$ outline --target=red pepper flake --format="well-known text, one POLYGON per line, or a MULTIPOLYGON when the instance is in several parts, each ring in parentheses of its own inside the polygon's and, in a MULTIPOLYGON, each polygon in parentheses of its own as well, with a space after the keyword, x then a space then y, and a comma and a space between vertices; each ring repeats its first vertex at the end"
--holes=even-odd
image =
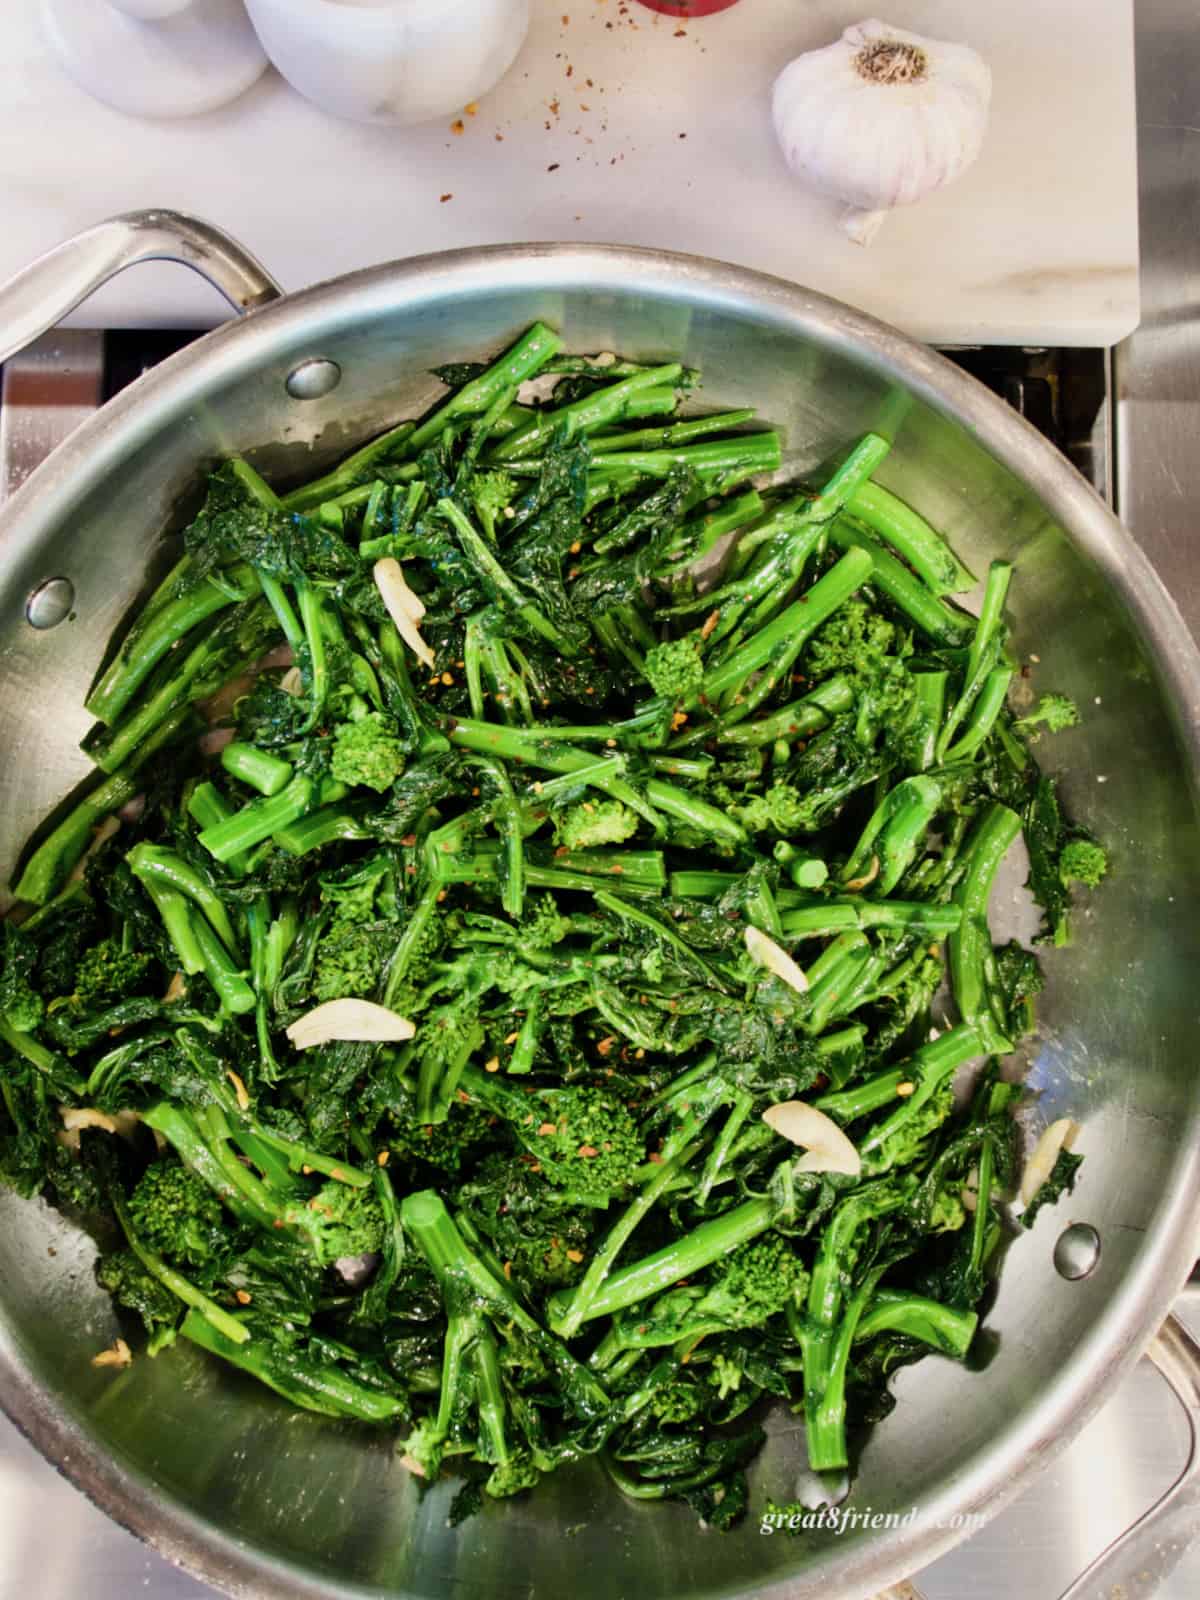
POLYGON ((562 14, 561 21, 563 26, 568 26, 570 19, 569 14, 562 14))
POLYGON ((687 132, 680 132, 678 136, 679 139, 683 140, 687 138, 687 132))
POLYGON ((248 1292, 243 1289, 238 1289, 234 1295, 239 1304, 244 1306, 250 1304, 252 1300, 252 1296, 248 1292))
POLYGON ((567 64, 566 71, 565 75, 569 78, 573 76, 573 64, 567 64))
POLYGON ((465 131, 465 122, 460 118, 451 123, 451 133, 460 137, 465 131))
POLYGON ((673 37, 687 37, 687 30, 681 27, 674 31, 673 37))
POLYGON ((559 170, 560 164, 556 162, 551 164, 546 168, 547 172, 552 172, 559 170))
POLYGON ((580 1157, 587 1158, 593 1158, 599 1154, 598 1149, 591 1145, 583 1144, 578 1147, 577 1153, 580 1157))
POLYGON ((498 132, 494 134, 494 138, 495 142, 504 142, 504 136, 498 132))
POLYGON ((503 1266, 503 1270, 506 1280, 511 1280, 512 1270, 512 1264, 510 1260, 504 1262, 503 1266))
POLYGON ((663 1158, 658 1152, 650 1152, 648 1156, 648 1161, 653 1164, 662 1164, 663 1158))
POLYGON ((443 193, 440 197, 440 203, 445 203, 453 199, 453 192, 448 193, 443 193))
POLYGON ((464 109, 467 116, 473 117, 477 115, 479 107, 477 102, 473 101, 465 105, 464 109))
POLYGON ((556 1124, 552 1122, 544 1122, 538 1126, 536 1131, 539 1136, 546 1136, 553 1135, 557 1130, 556 1124))
POLYGON ((607 1036, 598 1042, 597 1047, 598 1052, 601 1056, 606 1057, 615 1041, 615 1036, 607 1036))
POLYGON ((583 1252, 576 1249, 568 1249, 566 1252, 567 1259, 576 1264, 581 1263, 584 1258, 583 1252))
POLYGON ((549 102, 549 109, 552 115, 556 117, 560 114, 560 105, 558 99, 554 99, 549 102))

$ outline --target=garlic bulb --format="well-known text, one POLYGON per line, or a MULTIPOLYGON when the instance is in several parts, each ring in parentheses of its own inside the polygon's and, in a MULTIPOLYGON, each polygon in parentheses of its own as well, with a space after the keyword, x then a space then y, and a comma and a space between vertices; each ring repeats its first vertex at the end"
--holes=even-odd
POLYGON ((852 240, 868 245, 890 208, 911 203, 960 176, 976 159, 984 137, 991 91, 991 72, 981 57, 968 46, 929 39, 871 19, 848 27, 836 44, 798 56, 781 72, 774 86, 772 108, 775 131, 789 168, 798 176, 848 205, 841 224, 852 240))

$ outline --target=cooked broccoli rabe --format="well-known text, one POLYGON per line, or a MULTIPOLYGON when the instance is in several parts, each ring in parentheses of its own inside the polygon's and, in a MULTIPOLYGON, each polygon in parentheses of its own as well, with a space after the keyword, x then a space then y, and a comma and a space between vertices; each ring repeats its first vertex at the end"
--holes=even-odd
POLYGON ((381 712, 368 712, 358 720, 341 724, 336 731, 330 758, 330 773, 335 780, 349 787, 364 786, 381 793, 387 790, 405 769, 404 749, 393 722, 381 712))
POLYGON ((1041 697, 1034 708, 1014 723, 1015 728, 1026 737, 1036 739, 1041 731, 1055 733, 1077 725, 1080 719, 1077 705, 1069 697, 1058 694, 1049 694, 1041 697))
POLYGON ((656 695, 673 702, 690 700, 698 691, 703 680, 704 666, 694 637, 687 635, 659 644, 648 651, 645 658, 645 677, 656 695))
POLYGON ((1109 869, 1107 852, 1096 843, 1083 839, 1073 839, 1064 846, 1059 857, 1059 870, 1064 887, 1077 883, 1089 888, 1097 888, 1109 869))
POLYGON ((623 843, 637 831, 640 818, 619 800, 602 801, 585 801, 566 810, 555 821, 556 836, 559 843, 568 850, 583 850, 623 843))
MULTIPOLYGON (((1028 744, 1078 719, 1061 695, 1019 718, 1005 703, 1016 668, 1004 612, 1015 568, 992 563, 976 617, 953 604, 973 578, 919 513, 873 481, 890 445, 874 432, 852 442, 825 482, 776 488, 782 441, 748 411, 677 414, 698 376, 677 363, 563 355, 559 335, 538 323, 490 361, 444 368, 444 398, 283 496, 243 459, 218 467, 176 561, 116 645, 87 699, 97 782, 62 809, 22 863, 0 950, 0 1181, 23 1195, 43 1193, 110 1243, 97 1277, 159 1352, 179 1337, 304 1410, 389 1432, 426 1483, 466 1465, 449 1520, 593 1455, 623 1495, 683 1500, 714 1529, 741 1516, 766 1401, 802 1414, 812 1468, 844 1473, 858 1422, 889 1409, 888 1375, 924 1348, 962 1359, 997 1265, 1014 1168, 1012 1086, 990 1065, 964 1095, 967 1064, 1006 1055, 1032 1028, 1041 975, 1033 950, 992 944, 988 906, 1008 850, 1023 836, 1045 940, 1066 943, 1073 887, 1096 888, 1109 868, 1103 847, 1064 815, 1028 744), (789 1101, 820 1110, 845 1135, 833 1165, 784 1136, 789 1101)), ((1024 1214, 1026 1221, 1074 1180, 1070 1154, 1024 1214)))

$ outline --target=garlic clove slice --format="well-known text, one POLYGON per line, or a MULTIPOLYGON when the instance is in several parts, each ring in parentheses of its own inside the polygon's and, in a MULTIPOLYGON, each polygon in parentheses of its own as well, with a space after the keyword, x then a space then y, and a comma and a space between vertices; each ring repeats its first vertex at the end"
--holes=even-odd
POLYGON ((412 1038, 416 1031, 414 1023, 388 1008, 361 999, 344 998, 322 1003, 292 1023, 285 1031, 294 1048, 305 1049, 334 1041, 401 1042, 412 1038))
POLYGON ((417 625, 424 615, 425 609, 419 598, 406 583, 400 563, 393 557, 383 557, 373 567, 374 580, 391 618, 404 641, 425 666, 433 668, 435 660, 433 652, 421 635, 417 625))
POLYGON ((1079 1131, 1079 1124, 1069 1118, 1060 1118, 1048 1126, 1041 1135, 1023 1171, 1020 1187, 1020 1198, 1023 1205, 1028 1206, 1038 1191, 1050 1176, 1060 1153, 1064 1150, 1071 1150, 1079 1131))
POLYGON ((755 927, 747 925, 744 936, 746 948, 752 959, 799 993, 806 993, 809 986, 805 974, 789 954, 772 939, 755 927))
POLYGON ((840 1127, 824 1113, 802 1101, 794 1100, 778 1103, 763 1111, 763 1121, 778 1134, 808 1152, 796 1165, 797 1171, 814 1173, 831 1172, 856 1177, 861 1173, 861 1158, 858 1151, 840 1127))

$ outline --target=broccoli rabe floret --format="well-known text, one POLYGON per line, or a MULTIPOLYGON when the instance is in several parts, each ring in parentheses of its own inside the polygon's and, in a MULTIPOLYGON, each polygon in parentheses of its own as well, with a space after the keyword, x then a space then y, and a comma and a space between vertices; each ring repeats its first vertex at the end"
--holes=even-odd
POLYGON ((678 639, 665 642, 651 648, 645 656, 645 676, 657 695, 672 701, 686 700, 694 696, 699 690, 703 677, 703 665, 695 639, 689 635, 678 639))
POLYGON ((384 1215, 373 1189, 353 1187, 334 1178, 324 1183, 308 1204, 308 1211, 314 1225, 314 1239, 318 1258, 326 1265, 340 1259, 380 1251, 384 1241, 386 1225, 384 1215))
POLYGON ((1059 870, 1062 881, 1065 886, 1077 883, 1089 888, 1096 888, 1108 871, 1107 852, 1099 845, 1086 839, 1075 839, 1065 844, 1059 859, 1059 870))
POLYGON ((817 679, 842 670, 860 668, 868 658, 876 658, 889 650, 894 643, 896 631, 893 623, 861 600, 851 599, 839 608, 815 635, 807 647, 806 662, 810 675, 817 679))
POLYGON ((414 1105, 409 1101, 393 1110, 393 1119, 387 1130, 387 1144, 396 1155, 419 1160, 447 1172, 457 1172, 464 1162, 474 1158, 481 1143, 491 1132, 491 1116, 480 1108, 453 1100, 442 1123, 420 1123, 416 1118, 414 1105))
POLYGON ((381 963, 381 955, 378 938, 370 929, 354 922, 338 921, 333 923, 318 945, 314 965, 313 996, 320 1002, 351 996, 362 997, 370 995, 377 986, 381 963))
POLYGON ((1042 729, 1051 733, 1058 732, 1078 724, 1081 719, 1075 702, 1063 694, 1049 694, 1041 697, 1035 707, 1015 723, 1016 729, 1023 734, 1036 738, 1042 729))
POLYGON ((529 1149, 534 1152, 548 1181, 562 1188, 583 1194, 606 1193, 622 1190, 631 1182, 636 1168, 645 1160, 644 1145, 633 1117, 621 1101, 598 1088, 573 1086, 529 1098, 523 1126, 518 1130, 529 1149))
POLYGON ((404 770, 404 752, 393 721, 382 712, 368 712, 358 720, 341 724, 336 730, 330 762, 330 772, 334 779, 349 786, 366 786, 378 792, 384 792, 404 770))
POLYGON ((155 1161, 142 1176, 129 1198, 129 1214, 137 1238, 155 1253, 197 1268, 214 1262, 229 1246, 229 1230, 222 1206, 210 1187, 178 1160, 155 1161))
POLYGON ((815 825, 811 806, 795 787, 785 781, 776 781, 765 792, 753 795, 743 803, 732 808, 734 817, 753 832, 774 832, 787 836, 813 829, 815 825))
POLYGON ((668 1423, 680 1423, 689 1421, 696 1417, 704 1407, 704 1396, 695 1384, 680 1380, 667 1383, 656 1390, 648 1403, 648 1411, 662 1421, 668 1423))
POLYGON ((476 473, 471 480, 471 491, 472 501, 477 517, 490 541, 495 542, 495 526, 497 519, 501 517, 519 492, 517 481, 505 470, 491 470, 476 473))
POLYGON ((778 1234, 771 1233, 740 1246, 729 1255, 713 1280, 694 1303, 693 1314, 697 1319, 718 1321, 731 1328, 757 1325, 783 1309, 790 1302, 798 1302, 807 1287, 808 1274, 789 1243, 778 1234))
POLYGON ((154 960, 148 954, 123 949, 114 939, 104 939, 84 952, 79 961, 75 977, 75 998, 84 1005, 124 998, 143 987, 154 960))
POLYGON ((486 1492, 494 1498, 505 1498, 536 1486, 541 1474, 530 1457, 525 1452, 518 1452, 505 1461, 494 1467, 485 1484, 486 1492))
POLYGON ((638 816, 620 801, 585 801, 569 808, 555 819, 556 834, 559 844, 570 850, 575 850, 622 843, 633 835, 638 825, 638 816))
POLYGON ((569 920, 559 910, 552 895, 546 894, 538 899, 527 912, 520 926, 520 940, 522 945, 534 949, 553 949, 568 935, 570 925, 569 920))

